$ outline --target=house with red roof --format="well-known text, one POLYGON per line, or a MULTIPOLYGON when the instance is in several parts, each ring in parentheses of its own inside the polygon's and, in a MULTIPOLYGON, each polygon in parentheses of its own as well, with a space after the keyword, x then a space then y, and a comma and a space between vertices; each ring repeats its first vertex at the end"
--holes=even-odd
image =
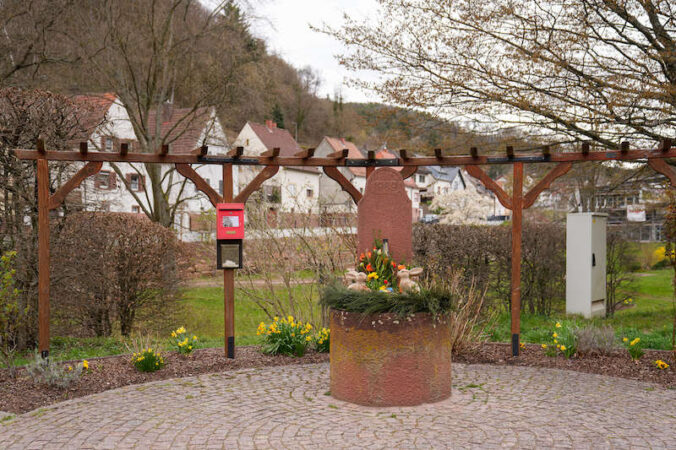
MULTIPOLYGON (((319 198, 320 208, 324 211, 333 213, 348 212, 356 212, 356 206, 349 195, 341 188, 339 184, 322 173, 320 177, 319 198)), ((343 138, 339 138, 324 136, 322 140, 315 150, 315 156, 322 157, 347 149, 349 159, 357 159, 364 158, 364 156, 354 143, 343 138)), ((366 169, 363 167, 339 167, 338 170, 358 189, 362 192, 365 186, 366 169)))
MULTIPOLYGON (((279 171, 275 176, 264 183, 262 193, 270 203, 277 204, 275 208, 283 212, 299 212, 317 214, 319 211, 320 169, 316 167, 280 167, 279 171)), ((279 156, 290 157, 303 150, 288 131, 277 127, 275 122, 268 120, 263 124, 252 122, 246 123, 233 143, 234 147, 243 147, 245 155, 257 156, 267 151, 279 148, 279 156)), ((252 167, 239 167, 239 187, 241 188, 255 177, 260 168, 252 167)))
MULTIPOLYGON (((227 140, 213 108, 176 108, 170 104, 164 104, 160 111, 152 110, 147 121, 147 130, 140 131, 144 136, 137 136, 126 108, 114 93, 75 96, 74 100, 86 104, 88 113, 80 119, 89 131, 86 139, 90 148, 105 152, 119 152, 121 144, 128 144, 130 152, 139 150, 139 137, 158 146, 168 143, 171 153, 188 153, 203 145, 209 145, 209 154, 223 154, 227 152, 227 140)), ((81 188, 82 202, 87 209, 104 211, 142 214, 148 211, 153 200, 153 195, 145 165, 138 163, 104 163, 100 172, 86 181, 81 188)), ((164 183, 170 194, 170 203, 179 203, 174 226, 180 239, 187 241, 194 241, 210 237, 213 232, 202 219, 213 207, 203 194, 195 189, 193 184, 175 172, 173 165, 167 165, 164 183)), ((222 193, 222 171, 220 167, 207 165, 195 169, 215 188, 222 193)))

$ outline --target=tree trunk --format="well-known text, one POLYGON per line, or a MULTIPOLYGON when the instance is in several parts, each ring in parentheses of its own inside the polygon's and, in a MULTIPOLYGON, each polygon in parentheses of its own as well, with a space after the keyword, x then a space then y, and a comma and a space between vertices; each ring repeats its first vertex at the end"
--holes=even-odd
POLYGON ((156 164, 144 164, 149 177, 152 194, 152 199, 153 205, 150 218, 151 220, 160 224, 165 227, 170 228, 173 224, 173 219, 169 202, 161 182, 163 174, 162 165, 156 164))

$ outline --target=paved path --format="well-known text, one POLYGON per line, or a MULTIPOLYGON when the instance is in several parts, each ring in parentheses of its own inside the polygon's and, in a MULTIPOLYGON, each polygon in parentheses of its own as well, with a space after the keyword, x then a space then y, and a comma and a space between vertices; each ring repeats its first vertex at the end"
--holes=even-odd
POLYGON ((375 448, 451 447, 455 448, 540 447, 609 448, 676 447, 676 392, 640 382, 550 369, 456 364, 454 368, 454 389, 452 398, 436 404, 405 408, 366 408, 340 402, 328 396, 328 364, 246 370, 137 385, 69 401, 22 415, 0 426, 0 448, 48 447, 149 448, 336 448, 369 446, 375 448))

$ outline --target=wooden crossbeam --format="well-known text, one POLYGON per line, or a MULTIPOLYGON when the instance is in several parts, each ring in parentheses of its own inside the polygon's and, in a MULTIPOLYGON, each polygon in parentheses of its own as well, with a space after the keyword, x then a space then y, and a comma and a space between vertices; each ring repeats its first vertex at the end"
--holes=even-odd
POLYGON ((326 175, 330 178, 334 180, 340 185, 343 190, 349 194, 355 204, 358 204, 362 197, 362 195, 356 187, 335 167, 324 167, 323 170, 326 175))
POLYGON ((512 164, 516 162, 533 163, 598 161, 620 160, 625 161, 676 158, 676 147, 666 151, 655 149, 630 150, 625 153, 616 150, 596 151, 585 154, 581 152, 551 152, 549 159, 539 154, 516 154, 512 157, 480 155, 473 157, 468 155, 444 156, 440 159, 433 156, 370 160, 362 158, 346 158, 343 151, 323 157, 313 157, 305 159, 295 156, 274 158, 259 156, 236 158, 228 156, 201 156, 187 153, 181 154, 168 154, 164 156, 152 153, 130 153, 123 156, 118 153, 102 152, 89 152, 84 156, 78 151, 46 151, 42 153, 36 150, 17 149, 12 151, 15 156, 23 160, 46 159, 50 161, 91 161, 114 162, 170 163, 191 164, 218 164, 230 163, 237 165, 315 166, 350 166, 354 167, 407 166, 460 166, 498 164, 512 164))
POLYGON ((506 208, 512 210, 512 201, 509 195, 489 176, 478 166, 466 166, 465 169, 471 176, 481 181, 483 185, 494 193, 502 205, 506 208))
POLYGON ((79 151, 81 155, 86 156, 88 152, 88 143, 86 142, 80 142, 79 147, 79 151))
POLYGON ((243 154, 244 150, 244 147, 240 146, 237 147, 232 149, 227 152, 227 156, 232 157, 230 158, 236 159, 240 158, 243 154))
POLYGON ((342 149, 342 150, 328 154, 326 157, 327 158, 331 160, 341 160, 347 158, 347 157, 349 153, 348 149, 342 149))
POLYGON ((533 205, 537 198, 542 191, 549 188, 554 180, 566 174, 572 167, 572 162, 566 162, 564 163, 560 163, 552 170, 538 183, 532 188, 528 192, 523 199, 523 208, 526 209, 533 205))
POLYGON ((128 143, 121 143, 120 146, 120 155, 124 157, 124 156, 128 155, 129 145, 128 143))
POLYGON ((279 166, 268 165, 234 198, 234 203, 246 203, 250 195, 254 192, 259 189, 263 182, 272 177, 278 172, 279 166))
POLYGON ((100 170, 102 166, 103 162, 89 162, 74 175, 53 194, 49 198, 48 208, 51 210, 58 208, 63 202, 68 194, 77 187, 88 177, 97 174, 100 170))
POLYGON ((221 196, 188 164, 174 164, 178 173, 192 181, 197 189, 205 194, 214 207, 221 201, 221 196))
POLYGON ((280 153, 280 149, 279 147, 275 147, 275 148, 266 151, 260 154, 261 157, 268 158, 278 158, 280 153))
POLYGON ((305 160, 314 156, 315 150, 314 148, 308 148, 310 149, 303 150, 294 154, 294 157, 297 157, 302 159, 305 160))

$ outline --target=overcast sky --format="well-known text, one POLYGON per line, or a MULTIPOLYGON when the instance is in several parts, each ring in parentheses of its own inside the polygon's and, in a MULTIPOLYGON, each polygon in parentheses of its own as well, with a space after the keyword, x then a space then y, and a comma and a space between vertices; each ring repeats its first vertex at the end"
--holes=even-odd
MULTIPOLYGON (((378 100, 373 94, 365 93, 358 89, 343 86, 343 81, 352 74, 339 65, 335 56, 343 51, 343 46, 334 39, 326 35, 310 30, 309 25, 321 26, 322 22, 337 26, 342 23, 343 12, 359 19, 374 13, 377 9, 376 0, 267 0, 263 2, 256 2, 255 14, 261 18, 254 21, 252 28, 254 33, 267 41, 270 50, 280 55, 289 63, 297 68, 309 65, 318 71, 322 81, 319 94, 323 97, 328 94, 332 97, 339 88, 342 92, 344 100, 361 102, 378 100)), ((360 73, 359 77, 369 77, 368 73, 360 73)))

